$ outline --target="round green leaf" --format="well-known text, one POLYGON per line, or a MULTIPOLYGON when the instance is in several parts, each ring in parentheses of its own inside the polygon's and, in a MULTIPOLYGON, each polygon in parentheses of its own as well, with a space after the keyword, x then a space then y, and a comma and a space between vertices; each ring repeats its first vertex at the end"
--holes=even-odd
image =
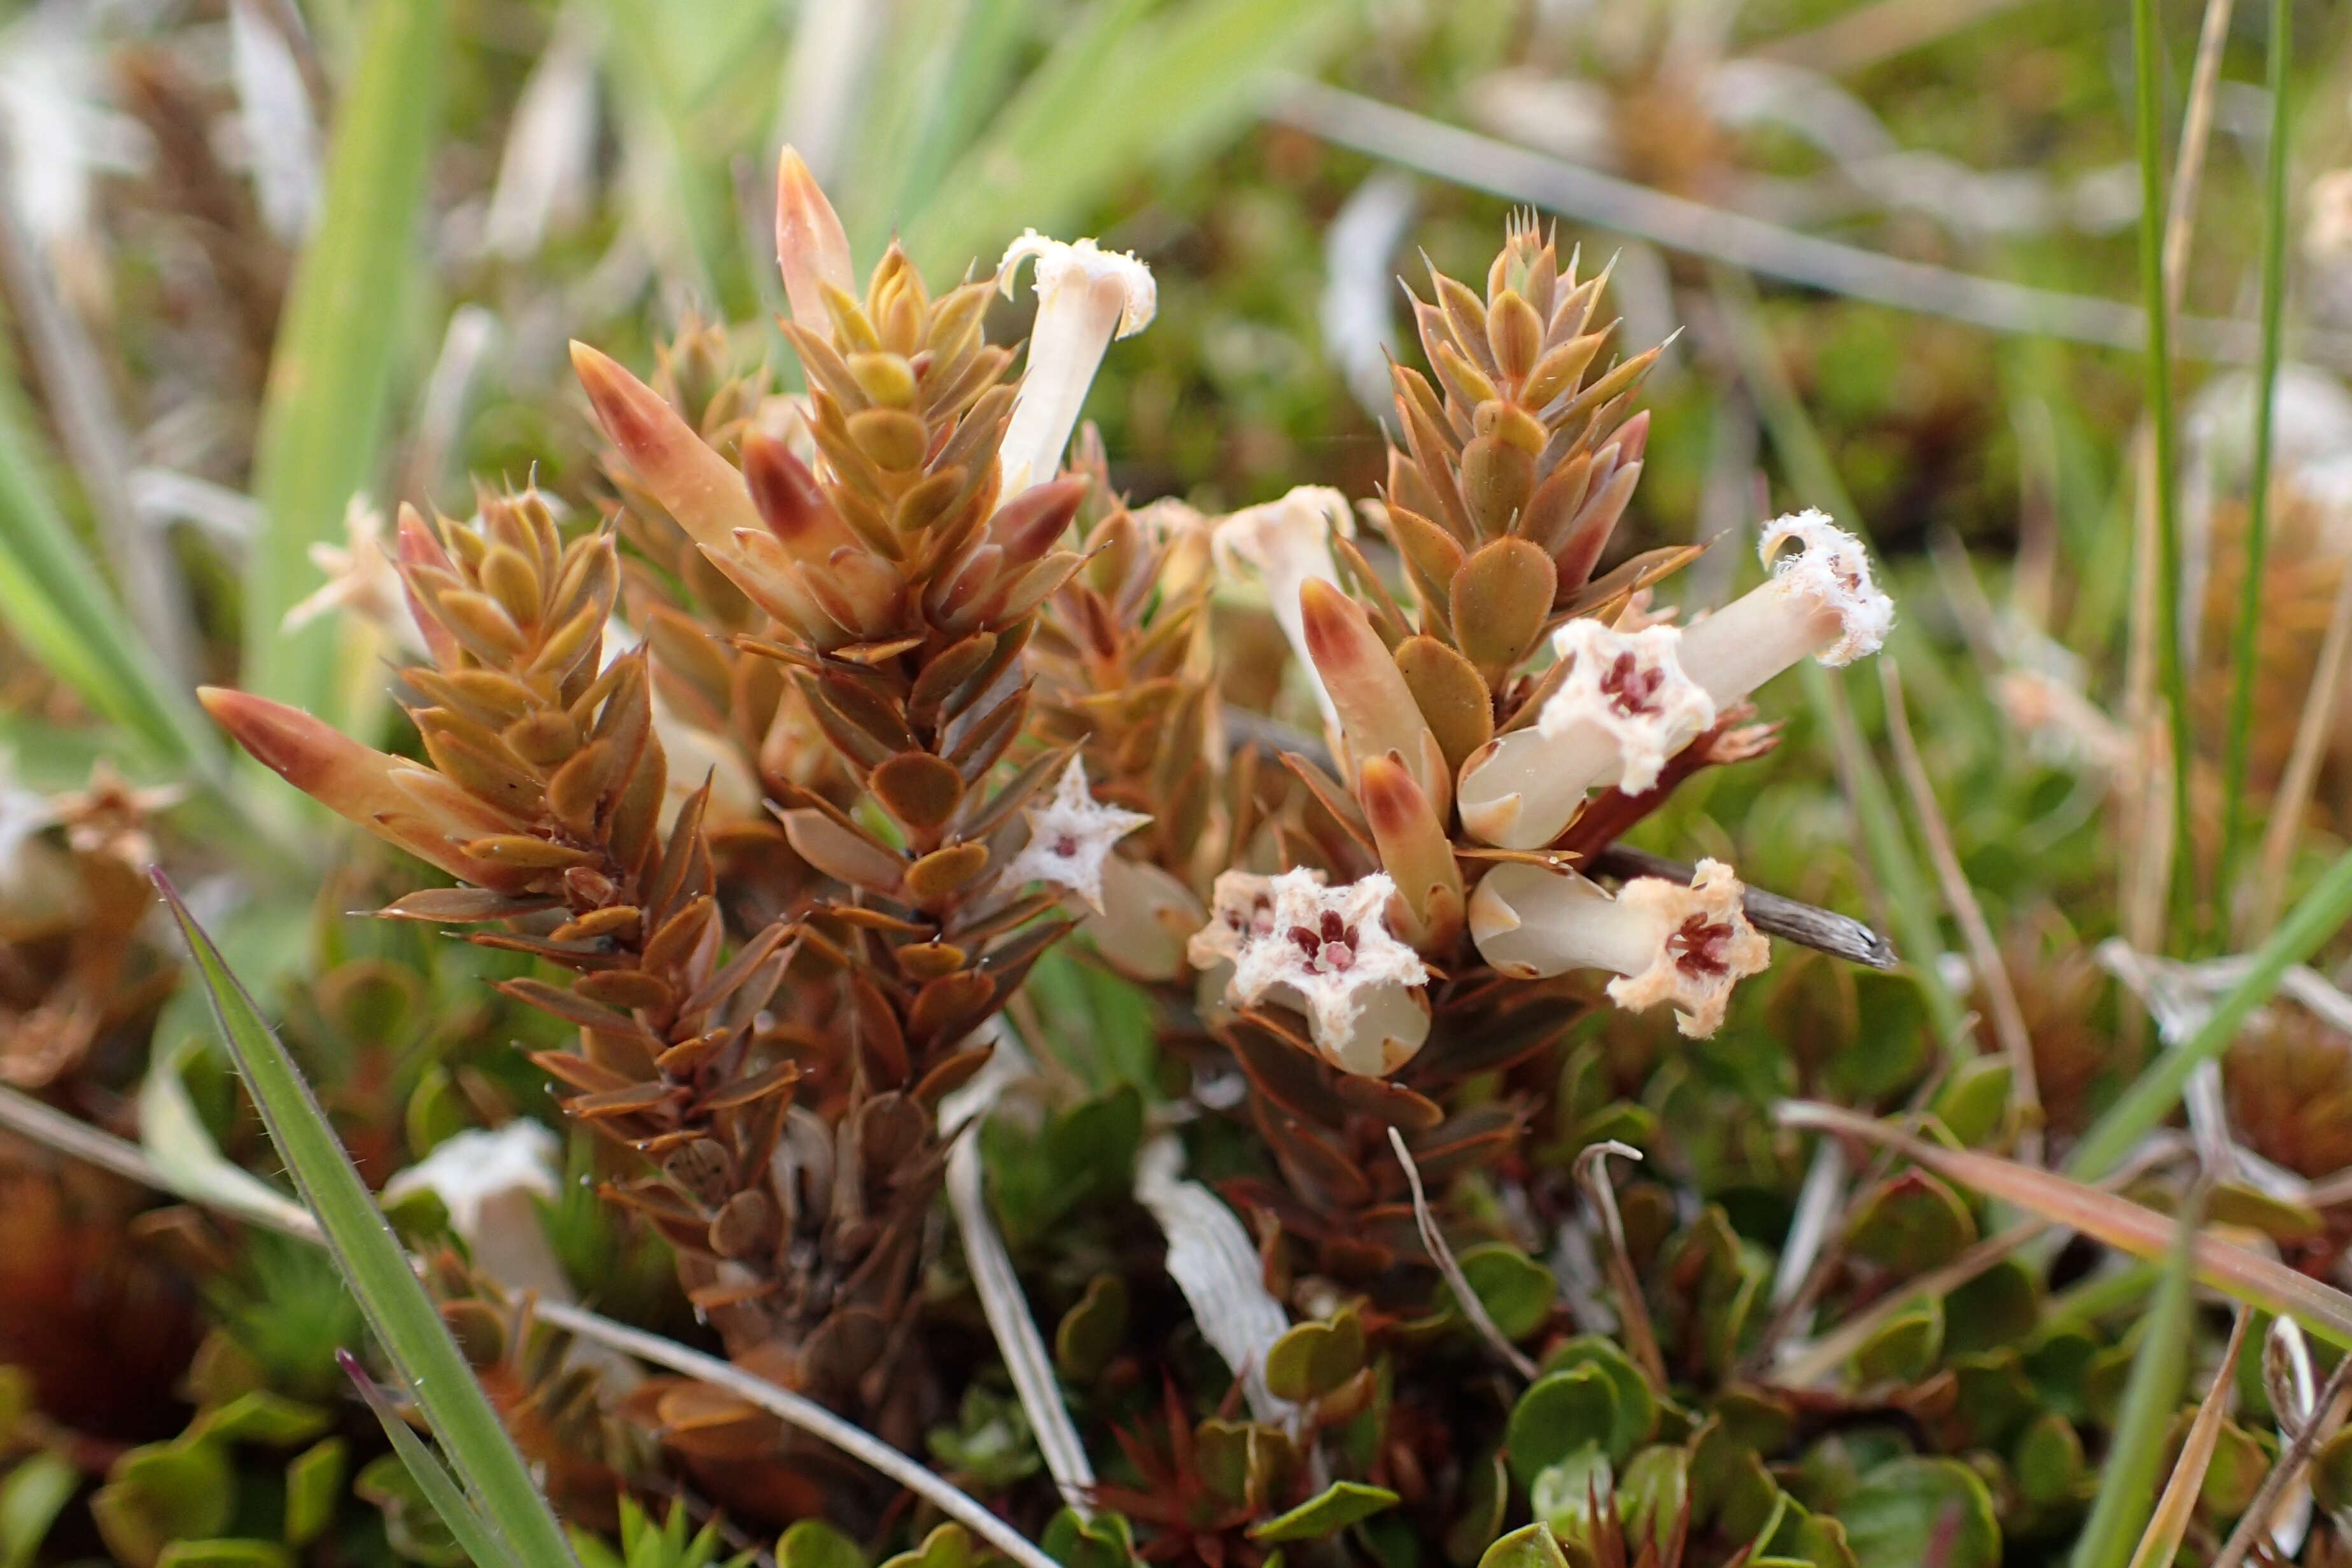
POLYGON ((866 1568, 865 1555, 858 1546, 839 1530, 819 1520, 801 1520, 786 1529, 775 1548, 779 1568, 866 1568))
POLYGON ((330 1437, 299 1455, 287 1466, 283 1538, 291 1545, 301 1546, 317 1538, 331 1521, 340 1500, 347 1459, 346 1447, 341 1437, 330 1437))
POLYGON ((2084 1473, 2084 1450, 2074 1426, 2061 1415, 2050 1412, 2027 1426, 2014 1448, 2014 1468, 2019 1491, 2029 1502, 2048 1506, 2068 1500, 2076 1494, 2084 1473))
POLYGON ((319 1407, 293 1401, 265 1389, 255 1389, 202 1413, 190 1428, 190 1436, 211 1436, 229 1441, 241 1441, 289 1448, 315 1438, 326 1430, 332 1418, 330 1413, 319 1407))
POLYGON ((1568 1560, 1549 1526, 1539 1521, 1516 1530, 1496 1540, 1479 1558, 1477 1568, 1568 1568, 1568 1560))
POLYGON ((1592 1530, 1594 1507, 1608 1500, 1615 1491, 1614 1473, 1606 1452, 1596 1444, 1588 1445, 1543 1468, 1530 1487, 1530 1500, 1534 1513, 1563 1539, 1574 1541, 1589 1538, 1592 1530))
POLYGON ((1113 1273, 1097 1275, 1089 1284, 1084 1296, 1062 1319, 1055 1333, 1055 1365, 1065 1378, 1080 1384, 1093 1382, 1117 1352, 1127 1330, 1129 1300, 1124 1279, 1113 1273))
POLYGON ((1861 1382, 1866 1384, 1888 1382, 1909 1384, 1925 1376, 1940 1355, 1945 1333, 1945 1320, 1940 1299, 1927 1297, 1901 1312, 1878 1330, 1854 1354, 1854 1368, 1861 1382))
POLYGON ((1307 1403, 1329 1394, 1363 1367, 1366 1343, 1361 1324, 1353 1310, 1344 1310, 1332 1320, 1303 1322, 1286 1331, 1267 1352, 1265 1366, 1265 1385, 1278 1397, 1296 1403, 1307 1403))
POLYGON ((1860 1568, 1915 1568, 1933 1556, 1947 1568, 1996 1568, 2001 1559, 2001 1538, 1989 1490, 1972 1469, 1948 1458, 1906 1458, 1874 1469, 1837 1514, 1860 1568))
POLYGON ((1549 1269, 1508 1244, 1492 1243, 1471 1248, 1458 1257, 1463 1273, 1505 1339, 1522 1340, 1543 1326, 1557 1295, 1557 1282, 1549 1269))
POLYGON ((1581 1335, 1564 1342, 1547 1356, 1542 1369, 1547 1374, 1588 1366, 1600 1371, 1609 1381, 1615 1401, 1615 1419, 1605 1444, 1612 1459, 1622 1462, 1653 1436, 1658 1418, 1658 1402, 1645 1376, 1616 1342, 1601 1335, 1581 1335))
POLYGON ((1973 1215, 1949 1186, 1930 1173, 1914 1169, 1887 1179, 1865 1197, 1851 1232, 1850 1247, 1854 1254, 1897 1273, 1909 1277, 1946 1263, 1978 1238, 1973 1215))
POLYGON ((1529 1387, 1515 1405, 1507 1428, 1507 1445, 1511 1469, 1522 1485, 1530 1487, 1545 1469, 1589 1445, 1605 1453, 1618 1428, 1618 1399, 1611 1378, 1601 1366, 1590 1363, 1547 1374, 1529 1387))

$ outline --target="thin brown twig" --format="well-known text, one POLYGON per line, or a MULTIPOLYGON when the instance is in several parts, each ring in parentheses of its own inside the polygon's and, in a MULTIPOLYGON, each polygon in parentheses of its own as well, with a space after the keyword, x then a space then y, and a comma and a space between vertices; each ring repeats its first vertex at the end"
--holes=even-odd
POLYGON ((2212 1568, 2238 1568, 2248 1557, 2259 1537, 2269 1528, 2270 1518, 2287 1490, 2301 1475, 2324 1436, 2337 1424, 2336 1407, 2352 1385, 2352 1354, 2338 1362, 2315 1400, 2310 1418, 2299 1427, 2269 1472, 2212 1564, 2212 1568))
POLYGON ((1408 1179, 1418 1230, 1426 1250, 1446 1281, 1465 1316, 1486 1341, 1525 1380, 1532 1382, 1538 1374, 1537 1363, 1505 1336, 1468 1279, 1439 1228, 1426 1197, 1421 1175, 1400 1131, 1392 1125, 1388 1130, 1390 1142, 1408 1179))
POLYGON ((2219 1368, 2202 1400, 2154 1511, 2131 1560, 2130 1568, 2158 1568, 2172 1562, 2198 1500, 2235 1392, 2235 1370, 2252 1313, 2251 1309, 2241 1304, 2219 1368))
POLYGON ((1946 900, 1969 947, 1972 963, 1987 994, 1996 1032, 2011 1066, 2011 1103, 2016 1121, 2018 1159, 2035 1166, 2042 1163, 2042 1110, 2030 1032, 2000 949, 1962 866, 1911 729, 1898 668, 1891 655, 1879 661, 1891 743, 1946 900))
POLYGON ((1643 1159, 1639 1150, 1612 1139, 1590 1144, 1579 1153, 1573 1166, 1574 1179, 1599 1217, 1607 1250, 1604 1266, 1618 1300, 1620 1323, 1628 1352, 1659 1391, 1669 1385, 1662 1352, 1647 1310, 1639 1274, 1633 1264, 1605 1162, 1612 1154, 1637 1161, 1643 1159))
MULTIPOLYGON (((1969 1247, 1948 1263, 1895 1287, 1858 1313, 1805 1344, 1768 1374, 1767 1381, 1782 1387, 1803 1389, 1820 1383, 1871 1340, 1885 1325, 1917 1301, 1930 1296, 1946 1297, 2051 1230, 2054 1222, 2031 1217, 1969 1247)), ((2151 1145, 2095 1185, 2104 1192, 2120 1189, 2173 1156, 2181 1146, 2177 1143, 2151 1145)))

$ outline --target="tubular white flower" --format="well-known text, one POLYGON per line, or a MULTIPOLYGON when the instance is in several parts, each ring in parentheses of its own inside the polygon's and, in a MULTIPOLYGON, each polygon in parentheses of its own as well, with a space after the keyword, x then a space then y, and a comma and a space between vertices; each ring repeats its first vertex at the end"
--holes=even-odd
POLYGON ((1465 828, 1491 843, 1513 848, 1538 848, 1558 835, 1592 788, 1617 784, 1633 793, 1654 786, 1666 761, 1716 722, 1716 703, 1685 671, 1679 651, 1684 633, 1670 624, 1654 624, 1632 632, 1616 631, 1592 617, 1570 620, 1554 634, 1554 648, 1570 668, 1530 729, 1517 730, 1493 742, 1465 764, 1458 797, 1465 828))
POLYGON ((1046 804, 1024 809, 1031 830, 1028 843, 1005 867, 1002 875, 1009 887, 1042 880, 1075 892, 1098 914, 1104 911, 1105 867, 1118 840, 1152 821, 1151 816, 1095 802, 1088 787, 1082 761, 1074 756, 1058 781, 1055 794, 1046 804))
POLYGON ((1497 866, 1480 881, 1469 904, 1469 927, 1481 956, 1496 970, 1517 978, 1538 978, 1577 968, 1602 968, 1621 976, 1607 986, 1611 1000, 1632 1011, 1667 1002, 1675 1006, 1679 1031, 1696 1038, 1712 1035, 1723 1022, 1732 985, 1769 965, 1769 943, 1748 921, 1741 906, 1744 889, 1727 865, 1706 858, 1687 888, 1657 877, 1634 879, 1614 898, 1584 877, 1517 861, 1497 866))
POLYGON ((1773 572, 1769 581, 1686 629, 1682 643, 1682 663, 1718 707, 1728 707, 1809 655, 1834 668, 1878 649, 1894 623, 1894 604, 1874 583, 1867 553, 1861 542, 1816 509, 1781 518, 1767 529, 1759 543, 1759 557, 1773 572), (1793 540, 1801 546, 1797 553, 1774 560, 1781 546, 1793 540))
POLYGON ((1316 1049, 1328 1062, 1345 1072, 1384 1077, 1407 1062, 1427 1037, 1430 1013, 1422 994, 1429 973, 1415 952, 1387 931, 1385 910, 1395 891, 1391 879, 1379 873, 1333 889, 1323 885, 1320 872, 1299 868, 1269 879, 1231 872, 1219 879, 1212 921, 1192 941, 1191 954, 1196 966, 1206 968, 1229 958, 1234 966, 1225 992, 1229 1000, 1248 1006, 1268 999, 1306 1014, 1316 1049))
POLYGON ((538 1203, 558 1196, 557 1135, 540 1122, 520 1117, 497 1129, 462 1131, 437 1143, 423 1161, 394 1174, 382 1191, 387 1205, 424 1191, 437 1196, 447 1213, 451 1229, 464 1241, 478 1265, 504 1286, 562 1300, 572 1300, 570 1286, 541 1226, 538 1203))
POLYGON ((998 266, 998 287, 1010 299, 1020 260, 1035 258, 1034 289, 1039 303, 1024 371, 1000 452, 1005 499, 1055 477, 1088 389, 1110 341, 1140 331, 1156 314, 1156 289, 1148 267, 1129 253, 1102 251, 1091 237, 1066 244, 1029 230, 1009 246, 998 266))
POLYGON ((1310 680, 1327 728, 1336 742, 1340 730, 1339 717, 1308 650, 1299 597, 1300 585, 1310 577, 1338 584, 1338 571, 1329 542, 1332 533, 1353 537, 1353 514, 1344 495, 1330 487, 1300 485, 1276 500, 1244 509, 1216 521, 1211 534, 1212 555, 1219 570, 1229 575, 1254 573, 1265 585, 1271 609, 1292 648, 1295 660, 1310 680))

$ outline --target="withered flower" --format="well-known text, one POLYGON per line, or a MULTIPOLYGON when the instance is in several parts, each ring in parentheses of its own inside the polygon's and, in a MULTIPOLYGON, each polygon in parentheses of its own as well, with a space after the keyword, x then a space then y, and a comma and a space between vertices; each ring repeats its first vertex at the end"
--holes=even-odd
POLYGON ((354 495, 348 503, 343 524, 345 538, 341 544, 321 542, 310 545, 307 557, 325 579, 321 585, 289 607, 283 617, 283 629, 291 632, 333 612, 346 613, 383 632, 404 655, 425 652, 423 638, 408 608, 394 554, 386 547, 386 516, 362 496, 354 495))

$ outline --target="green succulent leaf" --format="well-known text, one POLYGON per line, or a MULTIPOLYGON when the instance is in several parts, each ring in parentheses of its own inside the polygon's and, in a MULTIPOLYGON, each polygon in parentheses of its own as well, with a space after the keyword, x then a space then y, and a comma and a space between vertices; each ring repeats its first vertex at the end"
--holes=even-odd
POLYGON ((1514 1342, 1525 1339, 1540 1328, 1549 1314, 1559 1290, 1551 1271, 1517 1248, 1502 1243, 1487 1243, 1465 1250, 1457 1258, 1464 1275, 1504 1337, 1514 1342))
POLYGON ((1948 1458, 1910 1458, 1895 1460, 1874 1470, 1836 1514, 1860 1568, 1911 1568, 1933 1559, 1950 1568, 1996 1568, 2001 1558, 2001 1537, 1990 1492, 1981 1479, 1969 1468, 1948 1458))
POLYGON ((1394 1491, 1353 1481, 1342 1480, 1335 1482, 1313 1499, 1276 1517, 1251 1527, 1248 1532, 1253 1539, 1276 1542, 1322 1539, 1396 1505, 1400 1500, 1394 1491))
POLYGON ((1339 1388, 1364 1366, 1366 1342, 1360 1320, 1351 1308, 1327 1321, 1300 1323, 1284 1333, 1266 1352, 1265 1373, 1267 1388, 1279 1398, 1301 1404, 1318 1399, 1339 1388))
POLYGON ((1612 1459, 1622 1462, 1654 1435, 1658 1424, 1659 1404, 1645 1376, 1616 1342, 1601 1335, 1581 1335, 1560 1344, 1546 1357, 1542 1369, 1545 1373, 1563 1373, 1580 1368, 1591 1368, 1606 1378, 1613 1396, 1613 1420, 1603 1444, 1612 1459))
POLYGON ((1080 1384, 1092 1382, 1116 1354, 1128 1329, 1129 1296, 1125 1279, 1114 1273, 1102 1273, 1091 1279, 1083 1297, 1065 1314, 1055 1331, 1054 1349, 1056 1369, 1065 1378, 1080 1384))
POLYGON ((322 1434, 332 1422, 332 1414, 319 1407, 289 1399, 267 1390, 255 1389, 202 1413, 189 1429, 190 1436, 211 1436, 232 1442, 250 1442, 271 1447, 289 1447, 308 1442, 322 1434))
POLYGON ((0 1568, 29 1568, 56 1520, 81 1486, 80 1471, 61 1455, 42 1450, 16 1463, 0 1481, 0 1568))
POLYGON ((1974 1217, 1950 1185, 1927 1172, 1911 1170, 1889 1178, 1864 1197, 1853 1224, 1848 1246, 1854 1254, 1898 1274, 1914 1276, 1948 1261, 1978 1238, 1974 1217))
POLYGON ((1590 1445, 1605 1455, 1619 1428, 1618 1398, 1614 1381, 1601 1365, 1588 1363, 1546 1374, 1528 1387, 1514 1407, 1507 1426, 1507 1449, 1513 1472, 1523 1486, 1531 1487, 1546 1469, 1590 1445))
POLYGON ((1130 1568, 1137 1561, 1131 1531, 1125 1518, 1114 1512, 1100 1512, 1089 1521, 1066 1507, 1055 1516, 1041 1537, 1040 1545, 1047 1554, 1068 1568, 1130 1568))
POLYGON ((348 1463, 348 1447, 341 1438, 330 1436, 290 1460, 286 1469, 286 1498, 283 1535, 288 1544, 299 1547, 316 1540, 331 1522, 338 1509, 348 1463))
POLYGON ((865 1554, 856 1543, 832 1525, 818 1520, 803 1520, 787 1528, 778 1542, 776 1552, 779 1568, 866 1568, 865 1554))
POLYGON ((1568 1560, 1549 1524, 1538 1522, 1517 1529, 1495 1541, 1479 1558, 1477 1568, 1568 1568, 1568 1560))

